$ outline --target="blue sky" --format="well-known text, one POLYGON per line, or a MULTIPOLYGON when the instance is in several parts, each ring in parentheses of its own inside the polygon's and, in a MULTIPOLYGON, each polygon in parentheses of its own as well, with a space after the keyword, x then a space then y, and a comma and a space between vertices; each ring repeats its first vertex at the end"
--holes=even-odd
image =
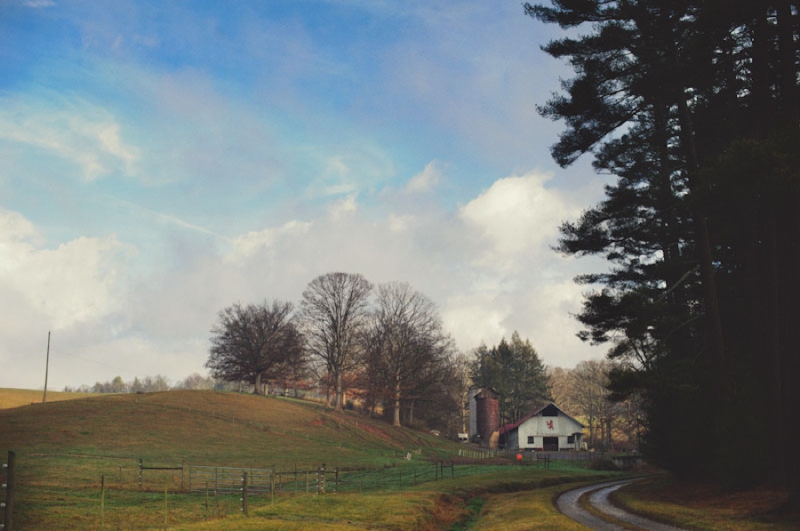
POLYGON ((538 49, 558 32, 524 16, 520 2, 336 0, 193 2, 0 0, 0 301, 0 387, 42 387, 47 331, 53 331, 50 388, 161 374, 175 381, 204 370, 210 328, 224 306, 276 298, 297 302, 308 281, 328 271, 360 272, 373 282, 406 281, 437 303, 446 327, 465 353, 483 342, 492 345, 517 330, 531 341, 547 364, 564 367, 604 354, 575 339, 581 289, 571 278, 598 265, 561 257, 552 251, 558 225, 601 199, 603 181, 583 161, 566 171, 555 166, 547 151, 562 128, 535 113, 570 71, 538 49))

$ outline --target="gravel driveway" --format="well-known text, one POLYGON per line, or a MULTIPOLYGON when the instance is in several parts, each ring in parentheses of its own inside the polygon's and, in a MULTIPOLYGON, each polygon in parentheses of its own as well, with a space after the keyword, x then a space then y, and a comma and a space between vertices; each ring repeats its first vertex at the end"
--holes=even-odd
POLYGON ((649 531, 685 531, 679 528, 651 520, 625 511, 612 505, 609 500, 610 493, 635 480, 628 479, 596 484, 568 491, 559 496, 556 502, 557 508, 568 517, 596 531, 625 531, 626 528, 616 524, 608 522, 592 514, 580 507, 579 500, 583 495, 588 495, 590 504, 599 511, 612 517, 617 520, 634 525, 641 529, 649 531))

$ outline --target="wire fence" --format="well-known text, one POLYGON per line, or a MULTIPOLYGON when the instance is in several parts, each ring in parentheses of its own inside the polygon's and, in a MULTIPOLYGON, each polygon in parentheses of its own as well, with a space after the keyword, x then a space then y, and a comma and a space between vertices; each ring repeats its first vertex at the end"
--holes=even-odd
POLYGON ((513 452, 487 452, 482 456, 470 456, 466 450, 459 455, 451 454, 449 459, 440 459, 434 454, 425 456, 418 450, 406 452, 385 466, 297 465, 288 470, 275 467, 260 468, 150 461, 125 457, 72 454, 22 454, 17 460, 17 490, 18 506, 51 506, 54 512, 61 506, 96 505, 97 515, 82 524, 87 529, 114 525, 113 517, 123 521, 137 510, 135 518, 140 519, 140 512, 147 512, 147 518, 155 521, 163 509, 165 522, 171 511, 180 513, 190 520, 218 518, 247 512, 247 500, 258 504, 280 496, 401 490, 434 481, 454 480, 482 474, 508 472, 521 466, 574 467, 588 457, 557 455, 543 463, 531 453, 520 463, 513 452))

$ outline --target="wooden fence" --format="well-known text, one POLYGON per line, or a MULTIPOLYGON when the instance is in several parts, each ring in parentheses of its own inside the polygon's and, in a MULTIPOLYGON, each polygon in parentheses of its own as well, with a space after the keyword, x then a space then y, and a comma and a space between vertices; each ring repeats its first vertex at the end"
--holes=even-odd
POLYGON ((9 450, 6 464, 2 462, 2 473, 0 473, 0 494, 5 493, 4 499, 1 495, 0 500, 5 500, 0 502, 0 514, 2 514, 2 520, 0 527, 3 531, 13 531, 13 514, 16 478, 15 467, 15 453, 9 450))

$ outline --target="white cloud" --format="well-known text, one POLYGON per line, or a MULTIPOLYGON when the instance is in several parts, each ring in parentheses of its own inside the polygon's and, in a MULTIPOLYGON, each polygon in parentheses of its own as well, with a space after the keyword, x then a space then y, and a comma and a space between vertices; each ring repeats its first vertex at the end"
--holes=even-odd
POLYGON ((544 186, 550 176, 532 172, 521 176, 513 176, 498 180, 487 190, 461 208, 459 215, 469 225, 477 229, 490 245, 480 259, 481 264, 492 264, 502 269, 513 268, 515 259, 521 255, 534 252, 541 253, 547 251, 547 247, 555 243, 559 223, 574 214, 574 208, 570 208, 557 192, 548 189, 544 186))
POLYGON ((406 192, 411 193, 419 193, 431 191, 438 185, 442 175, 441 164, 434 160, 427 164, 423 171, 417 174, 410 179, 406 187, 406 192))
POLYGON ((0 210, 0 225, 3 229, 0 241, 0 284, 6 293, 17 292, 29 306, 46 317, 53 328, 66 328, 78 322, 102 318, 117 310, 122 302, 118 299, 120 278, 124 273, 125 266, 135 253, 132 248, 121 243, 113 235, 99 238, 80 237, 60 245, 54 249, 43 248, 37 232, 29 222, 16 213, 0 210))
POLYGON ((345 216, 355 213, 358 209, 358 205, 356 200, 357 194, 353 193, 344 198, 335 201, 329 205, 328 210, 330 218, 334 220, 338 220, 345 216))
POLYGON ((277 228, 267 228, 257 231, 252 231, 246 234, 236 237, 232 242, 232 248, 225 257, 226 261, 238 261, 246 258, 259 251, 266 250, 273 246, 282 238, 298 238, 309 232, 311 227, 311 223, 292 220, 277 228))
MULTIPOLYGON (((0 365, 11 369, 0 372, 0 386, 36 387, 38 379, 39 354, 44 352, 46 334, 49 329, 61 340, 76 330, 89 329, 94 331, 91 337, 84 337, 82 343, 95 342, 112 333, 112 323, 114 316, 125 310, 128 292, 128 267, 136 252, 131 246, 122 243, 114 236, 76 238, 52 248, 47 247, 37 228, 19 213, 0 208, 0 301, 0 337, 4 338, 0 351, 0 365)), ((73 371, 75 377, 81 377, 81 371, 73 371)), ((61 386, 72 381, 61 379, 61 386)))
POLYGON ((120 134, 120 127, 115 117, 106 110, 79 100, 56 102, 34 98, 19 100, 0 100, 0 138, 16 143, 35 147, 72 163, 77 166, 79 178, 87 183, 116 172, 132 177, 136 172, 135 165, 141 155, 138 148, 123 141, 120 134))

